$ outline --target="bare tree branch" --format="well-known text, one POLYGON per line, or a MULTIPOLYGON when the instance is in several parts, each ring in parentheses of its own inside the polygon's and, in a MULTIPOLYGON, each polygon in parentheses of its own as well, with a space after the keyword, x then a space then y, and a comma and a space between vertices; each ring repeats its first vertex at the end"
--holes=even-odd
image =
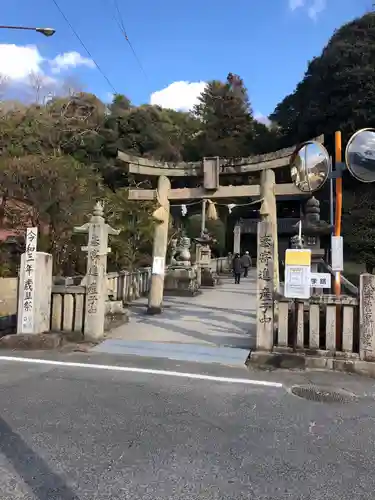
POLYGON ((5 93, 8 87, 9 83, 9 79, 7 76, 0 73, 0 100, 2 100, 5 93))
POLYGON ((46 100, 53 96, 54 92, 54 87, 51 83, 47 77, 40 73, 34 72, 29 73, 29 84, 32 90, 33 94, 33 98, 35 103, 41 105, 45 104, 46 100))

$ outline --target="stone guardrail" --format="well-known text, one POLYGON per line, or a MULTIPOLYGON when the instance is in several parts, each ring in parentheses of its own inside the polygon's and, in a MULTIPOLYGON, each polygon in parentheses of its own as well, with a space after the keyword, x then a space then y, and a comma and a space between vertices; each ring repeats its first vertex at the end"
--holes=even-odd
MULTIPOLYGON (((51 305, 51 313, 50 330, 62 332, 83 332, 85 319, 84 316, 86 296, 86 286, 68 285, 59 284, 53 286, 52 290, 51 305)), ((150 289, 151 277, 151 267, 145 267, 132 272, 126 271, 107 273, 107 283, 109 300, 114 301, 121 301, 126 304, 140 297, 147 295, 150 289)), ((211 260, 211 269, 218 274, 222 274, 228 272, 230 267, 227 256, 211 260)))
MULTIPOLYGON (((86 286, 60 285, 54 285, 52 289, 51 304, 51 313, 50 330, 62 332, 83 332, 85 319, 84 316, 86 296, 86 286)), ((108 273, 107 278, 107 282, 109 299, 113 301, 121 301, 125 303, 129 302, 148 293, 151 279, 151 268, 144 268, 134 272, 124 271, 116 273, 108 273)))
POLYGON ((359 354, 359 300, 353 297, 345 296, 337 297, 333 295, 316 295, 307 300, 298 302, 296 314, 293 301, 284 297, 278 298, 278 309, 277 334, 274 346, 278 348, 286 348, 291 349, 294 343, 297 350, 314 351, 319 351, 322 355, 334 351, 336 356, 341 353, 347 356, 351 354, 359 354), (336 345, 336 335, 337 319, 340 323, 342 334, 342 345, 336 345), (336 314, 338 304, 340 308, 339 320, 336 314))
POLYGON ((231 263, 228 258, 229 257, 220 257, 215 259, 211 259, 210 267, 211 271, 215 272, 218 274, 225 274, 231 271, 231 263))
POLYGON ((52 289, 51 302, 50 330, 56 332, 84 332, 84 316, 86 296, 86 286, 76 286, 54 285, 52 289))
POLYGON ((148 294, 150 288, 151 278, 151 267, 144 267, 133 272, 125 271, 110 273, 107 274, 107 281, 108 293, 110 300, 120 300, 126 303, 148 294))

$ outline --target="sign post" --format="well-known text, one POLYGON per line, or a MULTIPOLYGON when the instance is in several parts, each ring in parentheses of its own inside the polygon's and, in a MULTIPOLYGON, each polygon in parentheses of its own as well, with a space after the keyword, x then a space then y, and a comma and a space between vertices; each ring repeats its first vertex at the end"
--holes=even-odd
POLYGON ((303 299, 307 299, 310 297, 311 277, 311 249, 287 249, 285 253, 285 288, 284 293, 285 297, 294 299, 293 308, 293 322, 294 326, 293 337, 293 350, 295 353, 297 346, 298 318, 298 308, 299 300, 303 299))

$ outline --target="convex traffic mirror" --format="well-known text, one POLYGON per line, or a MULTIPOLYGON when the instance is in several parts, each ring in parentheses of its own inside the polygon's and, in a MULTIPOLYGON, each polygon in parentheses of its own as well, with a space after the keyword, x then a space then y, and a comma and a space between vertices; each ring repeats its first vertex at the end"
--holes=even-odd
POLYGON ((346 165, 351 174, 358 180, 365 183, 375 182, 375 129, 367 128, 358 131, 350 138, 347 144, 345 154, 345 159, 346 165))
POLYGON ((316 191, 322 187, 328 178, 330 173, 330 160, 329 155, 325 147, 319 143, 312 140, 301 145, 292 156, 290 167, 292 181, 301 192, 309 193, 316 191))

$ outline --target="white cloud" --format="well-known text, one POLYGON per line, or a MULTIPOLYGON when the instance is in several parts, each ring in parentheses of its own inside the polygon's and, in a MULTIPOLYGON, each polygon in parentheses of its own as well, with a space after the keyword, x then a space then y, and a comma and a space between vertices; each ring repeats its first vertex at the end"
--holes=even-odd
POLYGON ((41 66, 44 60, 37 47, 32 45, 28 46, 18 46, 14 44, 0 44, 0 74, 11 80, 21 80, 27 78, 30 73, 41 73, 41 66))
POLYGON ((94 67, 94 63, 77 52, 68 52, 59 54, 53 59, 46 59, 40 52, 37 46, 33 45, 24 46, 12 44, 0 44, 0 72, 1 92, 1 98, 9 98, 29 99, 31 94, 30 89, 43 88, 44 95, 48 92, 52 94, 61 92, 67 78, 62 79, 57 76, 63 70, 80 66, 94 67))
POLYGON ((298 8, 303 7, 305 3, 305 0, 289 0, 289 6, 290 10, 294 11, 295 10, 298 8))
POLYGON ((53 60, 49 61, 51 68, 52 72, 56 74, 60 73, 61 71, 80 66, 85 66, 90 68, 94 68, 95 64, 92 59, 87 58, 75 51, 58 54, 53 60))
POLYGON ((288 0, 290 10, 293 11, 299 8, 303 8, 306 10, 307 14, 312 20, 316 21, 319 14, 325 10, 327 6, 327 0, 288 0))
POLYGON ((326 0, 314 0, 312 4, 309 6, 308 10, 308 14, 311 19, 315 21, 317 20, 317 18, 318 14, 319 14, 325 10, 326 6, 326 0))
POLYGON ((67 52, 62 54, 58 54, 54 59, 50 60, 43 57, 35 45, 20 46, 13 44, 0 44, 0 74, 11 81, 20 81, 28 79, 30 74, 39 75, 44 75, 44 78, 50 81, 55 81, 53 77, 44 71, 46 63, 51 69, 52 74, 56 74, 66 69, 79 67, 83 65, 92 68, 95 66, 92 60, 84 57, 77 52, 67 52))
POLYGON ((206 82, 201 81, 199 82, 179 81, 173 83, 161 90, 152 93, 150 99, 150 104, 154 105, 158 105, 164 108, 168 108, 176 110, 187 111, 191 110, 198 101, 198 98, 205 88, 206 82))
POLYGON ((268 118, 268 117, 259 112, 255 112, 254 115, 254 119, 268 127, 271 125, 271 121, 268 118))

